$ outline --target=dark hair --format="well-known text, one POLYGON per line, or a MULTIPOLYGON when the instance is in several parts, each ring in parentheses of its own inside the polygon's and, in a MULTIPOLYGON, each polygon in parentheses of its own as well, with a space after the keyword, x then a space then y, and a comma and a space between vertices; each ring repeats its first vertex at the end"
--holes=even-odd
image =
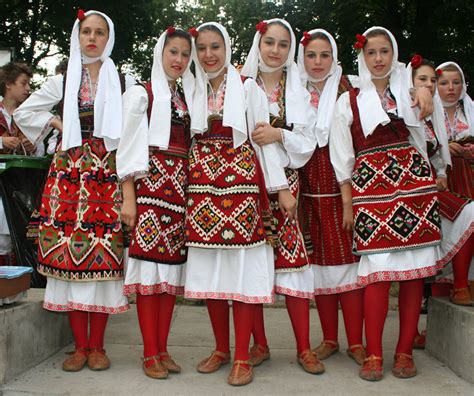
POLYGON ((186 39, 190 47, 192 46, 192 42, 190 33, 184 30, 178 28, 170 35, 167 34, 165 38, 164 47, 165 47, 170 39, 175 38, 181 38, 186 39))
POLYGON ((64 74, 67 70, 68 63, 68 59, 64 59, 59 63, 58 64, 55 68, 55 74, 64 74))
POLYGON ((210 25, 206 25, 198 29, 199 32, 211 31, 212 32, 218 33, 219 35, 225 43, 224 35, 223 37, 223 35, 219 28, 213 25, 209 24, 210 25))
MULTIPOLYGON (((372 30, 365 35, 367 39, 379 36, 383 36, 387 39, 391 46, 391 47, 393 51, 393 44, 391 39, 389 35, 385 30, 379 29, 375 29, 373 30, 372 30)), ((364 45, 364 46, 367 44, 368 40, 367 41, 364 45)))
POLYGON ((6 84, 10 84, 14 83, 20 75, 25 74, 31 79, 33 75, 29 66, 23 63, 19 63, 9 62, 0 68, 0 95, 4 96, 6 89, 6 84))
POLYGON ((96 13, 92 13, 92 14, 86 16, 83 20, 79 22, 79 31, 80 31, 82 23, 85 20, 89 17, 94 15, 98 16, 104 20, 107 27, 107 32, 110 33, 110 28, 106 18, 105 18, 100 14, 96 13))
POLYGON ((414 79, 417 73, 418 69, 422 66, 428 66, 434 70, 436 78, 438 78, 438 77, 434 63, 430 60, 425 58, 422 58, 422 60, 420 64, 416 69, 414 68, 412 68, 412 79, 414 79))
POLYGON ((280 21, 274 21, 269 23, 268 22, 268 26, 274 25, 278 25, 284 28, 290 35, 291 38, 291 33, 289 28, 284 23, 280 21))

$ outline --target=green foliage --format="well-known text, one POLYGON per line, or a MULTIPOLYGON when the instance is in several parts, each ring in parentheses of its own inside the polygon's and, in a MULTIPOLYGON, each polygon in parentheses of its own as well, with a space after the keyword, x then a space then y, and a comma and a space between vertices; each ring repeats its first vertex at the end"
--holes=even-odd
POLYGON ((273 1, 251 0, 210 0, 192 1, 164 0, 29 0, 0 0, 2 12, 0 18, 0 45, 16 47, 17 58, 37 66, 40 59, 50 55, 51 43, 58 47, 61 54, 67 56, 71 28, 78 8, 100 10, 108 14, 116 25, 116 42, 113 57, 117 65, 125 65, 144 79, 149 77, 153 55, 153 47, 159 34, 170 25, 189 27, 208 21, 218 21, 226 26, 232 39, 235 63, 243 63, 252 42, 256 25, 260 20, 275 17, 287 19, 292 25, 298 38, 307 30, 318 27, 325 28, 335 36, 339 49, 339 59, 346 73, 355 73, 355 53, 352 47, 356 33, 361 33, 374 24, 391 29, 398 41, 400 50, 400 60, 407 62, 413 53, 418 53, 438 64, 447 60, 453 60, 459 63, 468 75, 474 75, 473 53, 474 41, 473 29, 474 2, 461 0, 442 0, 435 2, 428 0, 367 0, 363 2, 354 0, 293 0, 273 1))

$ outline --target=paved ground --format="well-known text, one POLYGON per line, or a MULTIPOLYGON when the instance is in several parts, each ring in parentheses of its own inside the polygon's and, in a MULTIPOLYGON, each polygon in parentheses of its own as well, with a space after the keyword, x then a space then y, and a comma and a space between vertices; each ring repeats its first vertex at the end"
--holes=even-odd
MULTIPOLYGON (((386 377, 382 382, 371 383, 358 379, 358 366, 346 356, 345 351, 347 346, 341 318, 340 329, 341 352, 326 360, 326 373, 320 376, 314 376, 304 373, 295 361, 294 340, 286 309, 270 308, 265 310, 265 318, 272 358, 256 369, 254 383, 242 388, 235 388, 225 384, 230 365, 213 374, 204 375, 196 372, 195 367, 199 360, 208 355, 213 348, 213 338, 205 307, 180 305, 176 307, 169 349, 174 358, 183 368, 183 372, 166 380, 155 380, 145 377, 141 369, 140 357, 142 352, 141 339, 134 306, 131 312, 111 317, 106 336, 106 348, 112 361, 110 370, 103 372, 93 372, 86 368, 78 373, 66 373, 61 370, 61 364, 69 347, 57 353, 44 362, 0 388, 0 395, 8 396, 19 395, 89 395, 93 394, 136 395, 154 395, 158 394, 173 395, 223 395, 236 393, 262 395, 316 394, 335 395, 438 395, 474 395, 474 386, 459 378, 441 363, 423 351, 415 351, 415 358, 420 374, 413 379, 403 380, 394 378, 390 371, 398 330, 397 311, 390 311, 387 320, 384 340, 386 377)), ((314 347, 322 340, 316 311, 312 309, 312 342, 314 347)))

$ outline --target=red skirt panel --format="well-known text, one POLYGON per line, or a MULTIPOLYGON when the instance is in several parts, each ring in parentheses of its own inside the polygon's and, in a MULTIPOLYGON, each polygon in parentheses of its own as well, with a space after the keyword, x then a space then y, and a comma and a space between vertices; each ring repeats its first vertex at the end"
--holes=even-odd
POLYGON ((123 262, 124 240, 120 218, 120 209, 122 201, 122 195, 116 171, 115 152, 108 152, 102 139, 90 137, 83 137, 82 146, 72 148, 66 151, 56 151, 47 177, 40 210, 39 243, 39 262, 38 271, 44 275, 66 280, 75 280, 79 281, 117 279, 123 279, 123 262))
POLYGON ((352 233, 342 230, 343 208, 340 189, 330 160, 329 147, 325 147, 316 149, 311 159, 300 172, 302 189, 302 208, 304 215, 303 226, 306 240, 310 240, 313 252, 309 253, 310 263, 324 266, 331 266, 358 263, 359 257, 352 254, 352 233))
POLYGON ((456 156, 452 156, 452 167, 448 174, 448 184, 450 191, 454 192, 458 194, 467 198, 474 199, 474 168, 473 170, 474 162, 462 157, 456 156))

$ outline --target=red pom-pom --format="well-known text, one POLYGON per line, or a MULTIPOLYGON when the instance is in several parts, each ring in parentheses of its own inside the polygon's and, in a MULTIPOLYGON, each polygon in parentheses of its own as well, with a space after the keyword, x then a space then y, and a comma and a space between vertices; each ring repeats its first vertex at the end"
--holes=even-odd
POLYGON ((79 21, 83 21, 85 18, 85 12, 81 9, 79 9, 77 13, 77 18, 79 21))
POLYGON ((306 30, 303 34, 303 36, 300 42, 304 47, 306 47, 310 41, 312 36, 306 30))
POLYGON ((197 38, 197 37, 199 33, 199 32, 196 27, 191 27, 188 31, 191 35, 192 36, 195 38, 197 38))
POLYGON ((356 34, 356 43, 352 46, 358 51, 360 51, 364 46, 367 41, 367 40, 366 36, 358 34, 356 34))
POLYGON ((168 36, 172 36, 176 31, 175 27, 173 26, 169 26, 166 31, 168 36))
POLYGON ((417 54, 415 54, 412 58, 410 62, 413 69, 417 69, 421 66, 422 62, 423 59, 421 55, 417 54))
POLYGON ((441 76, 443 74, 443 70, 441 69, 437 69, 436 72, 438 76, 441 76))
POLYGON ((268 26, 267 22, 263 21, 261 21, 256 25, 256 29, 261 35, 265 34, 268 28, 268 26))

